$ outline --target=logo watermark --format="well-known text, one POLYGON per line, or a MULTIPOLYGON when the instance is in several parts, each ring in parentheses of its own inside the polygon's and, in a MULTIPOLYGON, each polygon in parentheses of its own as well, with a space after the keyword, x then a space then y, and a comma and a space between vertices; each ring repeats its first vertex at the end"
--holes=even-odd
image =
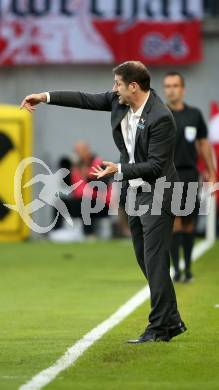
MULTIPOLYGON (((64 180, 70 173, 69 169, 62 168, 53 173, 47 164, 38 158, 33 157, 29 157, 22 160, 17 167, 14 178, 14 193, 15 205, 7 204, 4 205, 10 209, 18 212, 25 224, 34 232, 41 234, 50 232, 55 226, 60 214, 68 224, 73 228, 73 220, 64 201, 65 197, 73 196, 72 194, 79 186, 83 185, 83 194, 81 200, 81 216, 85 225, 91 225, 91 215, 98 213, 103 210, 106 205, 108 190, 107 184, 100 180, 95 180, 85 183, 82 179, 70 186, 66 184, 64 180), (54 207, 57 212, 53 221, 46 227, 39 226, 32 218, 32 214, 47 205, 54 207), (23 197, 23 189, 31 186, 37 183, 42 183, 43 187, 40 192, 37 198, 29 203, 25 204, 23 197), (34 164, 38 164, 47 171, 44 173, 36 174, 33 178, 23 185, 24 172, 29 166, 34 164), (95 203, 93 196, 95 191, 95 203)), ((194 210, 197 203, 197 199, 199 192, 199 215, 207 215, 209 212, 210 202, 207 201, 212 194, 219 189, 219 183, 214 184, 206 182, 202 183, 201 192, 199 182, 192 182, 186 183, 187 188, 186 197, 184 193, 184 182, 167 182, 165 176, 157 179, 153 185, 146 182, 140 187, 141 191, 130 186, 127 191, 125 206, 126 213, 130 216, 141 216, 147 213, 154 215, 161 215, 163 209, 168 211, 177 216, 189 216, 194 210), (181 209, 182 205, 183 198, 183 209, 181 209)), ((111 192, 110 201, 107 203, 109 216, 118 215, 122 188, 122 173, 114 175, 111 185, 111 192)))

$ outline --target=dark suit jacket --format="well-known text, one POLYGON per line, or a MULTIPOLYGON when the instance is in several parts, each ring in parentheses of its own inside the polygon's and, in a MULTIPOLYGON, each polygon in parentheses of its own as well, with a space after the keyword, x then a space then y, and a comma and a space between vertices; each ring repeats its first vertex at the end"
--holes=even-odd
POLYGON ((121 130, 121 121, 129 110, 129 106, 119 104, 118 97, 115 92, 109 92, 98 94, 91 94, 87 93, 66 91, 50 92, 50 104, 84 109, 104 111, 111 111, 111 122, 113 133, 113 137, 116 145, 120 152, 121 170, 123 174, 123 180, 127 182, 128 179, 141 178, 148 182, 153 186, 157 178, 165 176, 167 181, 172 182, 177 180, 176 170, 173 162, 176 131, 175 123, 172 114, 157 95, 154 90, 151 89, 149 98, 145 106, 140 119, 140 127, 137 127, 134 156, 135 158, 135 163, 129 164, 129 158, 121 130))

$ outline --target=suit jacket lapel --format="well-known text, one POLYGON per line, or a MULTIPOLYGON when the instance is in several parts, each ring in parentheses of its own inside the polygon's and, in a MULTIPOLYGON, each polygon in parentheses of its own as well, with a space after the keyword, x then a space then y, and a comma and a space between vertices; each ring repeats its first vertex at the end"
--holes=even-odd
POLYGON ((128 154, 125 143, 123 137, 121 129, 121 125, 120 125, 122 120, 125 116, 127 113, 129 109, 129 106, 119 104, 116 108, 116 110, 112 111, 111 122, 113 132, 113 136, 116 144, 121 153, 125 151, 127 155, 129 155, 128 154))
POLYGON ((152 105, 153 105, 155 98, 156 95, 155 94, 153 90, 151 88, 150 93, 150 95, 146 103, 142 112, 142 114, 139 120, 137 127, 135 141, 135 148, 137 143, 140 133, 146 128, 147 122, 147 115, 150 110, 152 105))
POLYGON ((115 111, 113 112, 112 113, 111 121, 112 129, 115 130, 121 122, 124 117, 127 113, 129 109, 129 106, 123 105, 119 105, 115 111))
MULTIPOLYGON (((112 112, 111 117, 111 123, 113 132, 113 136, 116 144, 120 151, 125 150, 127 154, 128 156, 128 154, 123 137, 120 124, 122 120, 125 116, 129 110, 129 106, 125 105, 122 105, 118 104, 112 112)), ((135 148, 141 131, 145 129, 147 122, 147 114, 150 110, 157 96, 154 90, 152 88, 150 91, 150 95, 146 104, 143 110, 141 117, 139 121, 139 124, 143 123, 144 125, 144 129, 137 127, 136 133, 135 144, 135 148)))

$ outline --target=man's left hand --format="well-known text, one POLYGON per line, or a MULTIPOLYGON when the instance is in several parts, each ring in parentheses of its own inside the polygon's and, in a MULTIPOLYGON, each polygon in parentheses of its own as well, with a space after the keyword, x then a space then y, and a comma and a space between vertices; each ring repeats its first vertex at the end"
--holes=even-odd
POLYGON ((105 166, 105 169, 101 168, 98 164, 95 168, 94 165, 92 168, 94 172, 92 172, 90 173, 98 178, 96 179, 100 179, 100 178, 108 175, 115 174, 117 171, 118 173, 118 164, 113 163, 111 162, 103 161, 103 165, 105 166))
POLYGON ((205 170, 202 174, 203 178, 204 181, 215 184, 217 181, 217 176, 215 172, 213 171, 210 173, 209 173, 206 171, 205 170))
POLYGON ((215 184, 217 181, 217 177, 215 173, 212 173, 208 175, 208 181, 211 183, 215 184))

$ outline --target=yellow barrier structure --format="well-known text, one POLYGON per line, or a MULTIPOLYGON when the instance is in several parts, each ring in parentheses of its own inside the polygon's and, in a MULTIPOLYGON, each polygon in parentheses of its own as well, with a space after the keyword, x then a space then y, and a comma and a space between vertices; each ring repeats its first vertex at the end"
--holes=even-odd
MULTIPOLYGON (((32 149, 32 122, 31 115, 25 110, 20 110, 19 107, 10 105, 0 105, 0 241, 18 241, 28 238, 30 234, 29 228, 25 224, 20 216, 17 212, 6 207, 5 204, 15 204, 14 194, 17 189, 14 186, 14 177, 17 167, 21 160, 31 155, 32 149)), ((31 194, 30 187, 23 188, 23 186, 31 177, 31 166, 28 166, 25 170, 22 179, 22 194, 25 205, 31 201, 31 194)))

